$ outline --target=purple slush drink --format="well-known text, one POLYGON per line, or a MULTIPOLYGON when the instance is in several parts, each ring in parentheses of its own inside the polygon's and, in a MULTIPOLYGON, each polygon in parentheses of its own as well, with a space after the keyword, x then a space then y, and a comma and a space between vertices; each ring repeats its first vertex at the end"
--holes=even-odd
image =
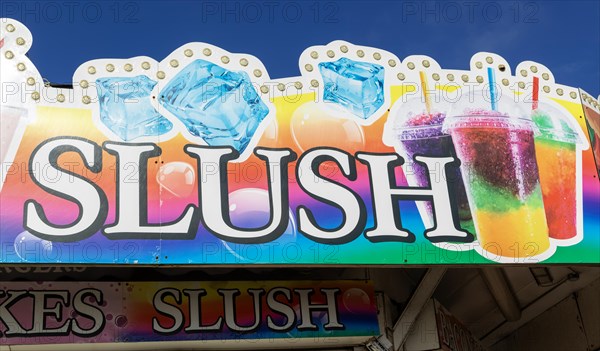
MULTIPOLYGON (((422 155, 432 157, 453 157, 457 160, 455 149, 451 137, 442 132, 442 127, 446 114, 439 112, 431 112, 412 113, 408 112, 399 114, 399 118, 395 121, 394 126, 395 143, 397 152, 407 160, 404 169, 410 186, 429 187, 429 175, 426 167, 414 161, 414 155, 422 155)), ((472 232, 472 223, 468 200, 459 167, 454 167, 446 171, 447 180, 451 197, 457 202, 461 227, 472 232)), ((423 205, 428 216, 429 224, 433 226, 433 210, 431 201, 426 201, 423 205)), ((432 181, 446 181, 438 178, 441 174, 440 170, 430 170, 432 181)))

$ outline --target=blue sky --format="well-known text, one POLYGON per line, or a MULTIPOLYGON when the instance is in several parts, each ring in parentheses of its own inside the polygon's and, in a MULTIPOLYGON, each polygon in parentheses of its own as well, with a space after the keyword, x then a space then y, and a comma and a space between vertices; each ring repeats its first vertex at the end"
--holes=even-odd
POLYGON ((432 56, 445 68, 466 69, 471 56, 478 51, 495 52, 506 58, 513 68, 521 61, 532 60, 548 66, 553 72, 558 83, 581 87, 593 95, 600 95, 600 1, 452 1, 444 2, 422 1, 322 1, 305 0, 281 2, 271 1, 81 1, 17 1, 3 0, 0 6, 0 16, 18 19, 29 27, 34 37, 34 43, 29 55, 44 77, 53 82, 70 83, 73 72, 83 62, 98 58, 123 58, 144 55, 160 60, 182 44, 194 41, 207 42, 233 52, 249 53, 261 58, 273 78, 299 75, 297 59, 306 47, 341 39, 357 44, 378 47, 392 52, 402 59, 408 55, 421 54, 432 56))

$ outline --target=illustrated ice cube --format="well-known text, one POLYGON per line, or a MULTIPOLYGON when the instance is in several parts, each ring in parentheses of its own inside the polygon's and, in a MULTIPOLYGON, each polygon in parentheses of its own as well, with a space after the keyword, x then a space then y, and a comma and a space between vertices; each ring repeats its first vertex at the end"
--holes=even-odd
POLYGON ((252 85, 248 76, 245 72, 233 72, 207 61, 199 59, 191 63, 177 74, 160 93, 159 102, 176 117, 183 122, 191 134, 202 138, 210 146, 230 146, 242 153, 250 141, 260 123, 268 115, 269 109, 261 99, 252 85))
POLYGON ((319 64, 319 68, 324 84, 323 100, 331 102, 338 103, 355 115, 366 120, 384 104, 384 67, 380 65, 364 62, 360 62, 345 58, 341 58, 334 62, 324 62, 319 64))
POLYGON ((173 124, 159 113, 151 104, 151 92, 157 82, 144 75, 133 77, 120 77, 100 78, 96 80, 100 110, 100 121, 123 140, 128 141, 144 136, 161 135, 173 129, 173 124))

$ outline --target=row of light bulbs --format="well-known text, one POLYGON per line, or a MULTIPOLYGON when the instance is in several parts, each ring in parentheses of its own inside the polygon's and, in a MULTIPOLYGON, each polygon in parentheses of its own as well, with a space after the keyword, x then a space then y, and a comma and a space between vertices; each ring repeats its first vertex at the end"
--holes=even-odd
MULTIPOLYGON (((339 51, 343 54, 349 53, 349 49, 347 45, 340 45, 339 51)), ((410 70, 415 70, 417 67, 414 62, 408 61, 405 66, 410 70)), ((433 72, 430 77, 435 81, 440 81, 441 77, 440 73, 433 72)), ((431 67, 431 63, 428 59, 423 59, 420 64, 425 68, 431 67)), ((326 51, 327 57, 334 59, 337 53, 330 49, 326 51)), ((312 72, 314 68, 313 64, 307 63, 303 68, 308 72, 312 72)), ((454 82, 456 78, 454 74, 449 73, 445 76, 449 82, 454 82)), ((460 79, 465 83, 469 82, 470 78, 468 74, 461 74, 460 79)), ((315 60, 319 58, 319 52, 315 51, 310 51, 310 57, 315 60)), ((476 75, 475 81, 481 84, 485 82, 485 78, 480 75, 476 75)), ((389 59, 387 63, 389 67, 395 67, 398 63, 393 59, 389 59)), ((361 58, 366 56, 364 50, 358 49, 355 54, 361 58)), ((374 52, 372 55, 375 60, 382 60, 382 55, 378 52, 374 52)), ((401 72, 396 75, 399 81, 405 81, 406 75, 401 72)), ((486 64, 493 64, 495 59, 489 55, 485 59, 486 64)), ((550 74, 545 72, 541 74, 541 78, 546 81, 550 80, 550 74)), ((563 96, 566 92, 561 88, 557 88, 555 93, 559 96, 563 96)), ((474 66, 480 70, 484 67, 482 61, 477 61, 474 66)), ((529 67, 532 73, 538 73, 539 70, 537 66, 533 65, 529 67)), ((501 83, 505 86, 510 86, 510 81, 506 78, 502 78, 501 83)), ((551 92, 551 87, 546 85, 541 88, 546 94, 551 92)), ((525 89, 526 85, 524 81, 517 82, 519 89, 525 89)), ((527 77, 529 72, 523 68, 519 73, 523 77, 527 77)), ((568 96, 573 99, 577 99, 577 92, 571 91, 568 96)), ((311 80, 311 86, 318 87, 320 83, 316 80, 311 80)), ((505 66, 501 64, 497 67, 501 71, 505 71, 505 66)), ((298 82, 301 88, 302 83, 298 82)), ((284 86, 281 90, 282 92, 285 88, 284 86)))
MULTIPOLYGON (((586 95, 584 99, 592 106, 599 108, 598 102, 594 99, 586 95)), ((145 61, 141 63, 141 69, 148 70, 152 68, 150 62, 145 61)), ((209 48, 204 48, 201 53, 207 57, 212 56, 212 50, 209 48)), ((8 49, 5 53, 6 59, 12 60, 16 55, 8 49)), ((227 64, 231 62, 230 57, 224 54, 220 59, 223 64, 227 64)), ((27 67, 23 62, 19 62, 16 67, 20 72, 25 71, 27 67)), ((179 65, 179 60, 173 59, 169 61, 170 67, 177 68, 179 65)), ((110 73, 115 71, 115 66, 109 63, 105 66, 105 70, 110 73)), ((165 71, 158 71, 155 76, 161 80, 166 78, 165 71)), ((349 47, 342 44, 339 48, 340 52, 344 54, 349 52, 349 47)), ((122 68, 127 72, 131 72, 134 68, 132 64, 128 63, 122 68)), ((87 70, 89 74, 93 75, 97 73, 97 68, 91 65, 87 70)), ((186 49, 183 54, 187 57, 192 57, 195 53, 190 49, 186 49)), ((31 94, 32 99, 36 101, 40 100, 40 94, 36 91, 31 94)), ((238 61, 240 65, 246 67, 249 63, 246 58, 242 58, 238 61)), ((432 73, 431 76, 434 81, 438 81, 442 78, 439 73, 432 73)), ((252 74, 258 78, 262 76, 262 71, 258 69, 254 69, 252 74)), ((389 59, 387 63, 389 67, 395 67, 398 63, 393 59, 389 59)), ((330 58, 335 58, 336 54, 333 50, 327 50, 326 55, 330 58)), ((421 63, 423 67, 427 68, 431 66, 430 60, 425 59, 421 63)), ((36 81, 32 76, 27 79, 27 84, 31 86, 35 85, 36 81)), ((259 90, 266 95, 269 91, 269 86, 263 85, 259 90)), ((16 28, 11 24, 7 24, 5 29, 9 32, 14 32, 16 28)), ((81 80, 80 85, 83 89, 89 87, 89 82, 85 80, 81 80)), ((17 45, 25 45, 25 38, 19 37, 16 40, 17 45)), ((412 62, 408 62, 406 65, 409 70, 414 70, 417 66, 412 62)), ((362 58, 366 55, 364 51, 359 49, 355 52, 357 56, 362 58)), ((374 60, 382 60, 382 55, 376 52, 372 54, 374 60)), ((314 68, 312 64, 306 64, 304 68, 309 72, 313 72, 314 68)), ((299 90, 303 88, 303 84, 299 80, 293 84, 299 90)), ((282 92, 286 90, 286 86, 281 83, 277 85, 277 89, 282 92)), ((448 81, 453 82, 455 78, 454 74, 450 73, 446 75, 448 81)), ((556 88, 556 94, 560 96, 564 96, 564 90, 561 88, 556 88)), ((404 81, 407 77, 402 73, 397 73, 398 80, 404 81)), ((311 58, 318 59, 320 54, 316 51, 310 53, 311 58)), ((469 82, 469 75, 463 74, 460 79, 464 82, 469 82)), ((88 96, 83 96, 83 102, 88 105, 92 99, 88 96)), ((62 94, 57 95, 57 101, 64 102, 66 97, 62 94)), ((485 81, 483 76, 479 75, 475 78, 478 83, 482 83, 485 81)), ((532 65, 529 70, 534 73, 538 73, 538 66, 532 65)), ((500 80, 504 86, 508 86, 511 82, 506 78, 500 80)), ((528 77, 528 71, 523 69, 519 72, 522 77, 528 77)), ((319 82, 313 79, 310 83, 312 87, 319 87, 319 82)), ((569 95, 572 99, 576 99, 578 94, 574 91, 570 91, 569 95)), ((525 82, 521 81, 517 83, 520 88, 524 89, 527 86, 525 82)), ((542 73, 542 79, 548 81, 550 77, 548 73, 542 73)), ((551 89, 546 85, 541 88, 546 93, 550 93, 551 89)), ((489 56, 485 59, 488 64, 493 64, 493 58, 489 56)), ((474 64, 479 69, 483 68, 483 63, 479 61, 474 64)))

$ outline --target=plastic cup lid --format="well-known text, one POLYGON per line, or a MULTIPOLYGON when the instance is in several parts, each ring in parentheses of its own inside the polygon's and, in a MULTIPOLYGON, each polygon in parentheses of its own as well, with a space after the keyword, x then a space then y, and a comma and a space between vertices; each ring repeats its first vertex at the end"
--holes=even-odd
POLYGON ((448 133, 451 129, 460 128, 496 128, 509 129, 530 130, 537 133, 537 128, 527 113, 528 109, 526 104, 517 98, 511 98, 508 93, 500 94, 495 103, 495 109, 492 109, 492 103, 489 96, 489 91, 481 90, 477 90, 463 94, 457 102, 453 104, 443 126, 442 131, 448 133))
POLYGON ((581 144, 582 140, 579 134, 573 126, 571 119, 571 115, 565 110, 547 102, 540 101, 538 104, 538 108, 532 112, 532 119, 540 132, 539 138, 575 144, 581 144))
POLYGON ((442 129, 448 107, 447 103, 432 101, 429 112, 422 97, 414 97, 401 104, 392 117, 392 128, 395 140, 413 140, 431 138, 436 138, 444 135, 442 129))

